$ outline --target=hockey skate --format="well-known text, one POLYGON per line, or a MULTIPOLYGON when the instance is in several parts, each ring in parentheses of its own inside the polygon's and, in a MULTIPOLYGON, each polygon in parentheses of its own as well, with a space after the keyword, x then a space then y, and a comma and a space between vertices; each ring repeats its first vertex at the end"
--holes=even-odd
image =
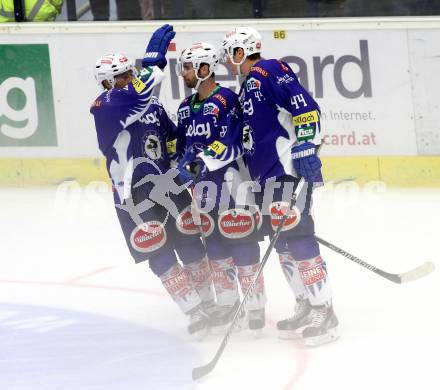
POLYGON ((196 340, 200 341, 205 337, 208 332, 209 326, 209 317, 207 313, 206 314, 201 305, 199 305, 193 309, 188 313, 190 317, 190 323, 187 328, 190 335, 192 335, 196 340))
POLYGON ((322 306, 313 306, 309 315, 309 323, 302 331, 302 336, 306 346, 316 346, 335 341, 338 337, 338 320, 331 306, 320 305, 322 306))
POLYGON ((253 310, 249 310, 248 313, 248 323, 249 329, 253 334, 256 338, 260 337, 262 333, 262 330, 265 326, 265 309, 263 308, 264 309, 253 310))
POLYGON ((210 317, 218 310, 218 307, 215 301, 213 300, 209 300, 211 301, 203 301, 202 304, 203 311, 210 317))
MULTIPOLYGON (((209 326, 212 334, 223 334, 231 322, 235 313, 241 303, 238 299, 233 306, 217 306, 217 310, 210 316, 209 326)), ((234 330, 238 331, 245 327, 245 314, 243 313, 238 321, 234 330)))
POLYGON ((309 315, 312 309, 308 299, 297 298, 295 307, 295 311, 293 316, 287 319, 277 322, 277 328, 279 332, 279 337, 282 339, 298 339, 302 337, 302 332, 305 327, 310 324, 309 315))

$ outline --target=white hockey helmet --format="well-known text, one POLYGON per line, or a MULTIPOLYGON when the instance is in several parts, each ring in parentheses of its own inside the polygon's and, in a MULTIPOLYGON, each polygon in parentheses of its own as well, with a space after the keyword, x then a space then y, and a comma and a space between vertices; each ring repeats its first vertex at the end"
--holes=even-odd
POLYGON ((262 38, 259 32, 251 27, 238 27, 231 31, 226 34, 222 43, 223 58, 226 62, 228 56, 232 64, 237 65, 241 65, 245 60, 249 56, 256 53, 261 53, 262 42, 262 38), (244 52, 244 56, 242 60, 238 63, 233 61, 234 50, 237 48, 242 48, 244 52))
POLYGON ((99 58, 96 63, 95 67, 94 74, 99 86, 103 87, 102 82, 105 80, 109 82, 113 89, 114 83, 114 76, 124 73, 130 70, 135 74, 138 74, 132 60, 121 54, 108 54, 99 58))
POLYGON ((216 48, 211 44, 203 42, 199 42, 201 43, 196 43, 189 47, 183 50, 181 54, 178 62, 176 66, 176 72, 179 76, 183 74, 184 68, 184 63, 191 63, 193 68, 195 72, 195 75, 198 80, 198 82, 195 88, 197 90, 201 82, 209 78, 216 70, 219 64, 220 60, 220 56, 216 48), (209 64, 209 73, 206 77, 202 78, 199 77, 198 72, 202 64, 209 64))

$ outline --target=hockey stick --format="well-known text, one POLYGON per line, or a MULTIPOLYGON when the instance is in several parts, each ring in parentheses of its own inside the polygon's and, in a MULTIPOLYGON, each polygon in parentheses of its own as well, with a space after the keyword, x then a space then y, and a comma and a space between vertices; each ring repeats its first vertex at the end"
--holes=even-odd
MULTIPOLYGON (((266 251, 260 263, 259 267, 251 284, 245 294, 242 301, 236 311, 234 315, 231 323, 213 359, 208 364, 194 368, 192 372, 192 376, 193 380, 198 380, 211 372, 216 366, 226 346, 236 324, 237 320, 243 313, 247 303, 256 286, 257 281, 261 274, 265 265, 276 242, 277 241, 289 213, 283 215, 266 251)), ((291 208, 295 205, 297 197, 304 185, 304 180, 303 178, 299 181, 292 198, 289 208, 291 208)))
POLYGON ((203 228, 203 224, 202 217, 197 205, 197 202, 194 196, 193 192, 197 183, 199 182, 197 177, 196 177, 193 183, 187 188, 190 194, 192 202, 191 203, 191 213, 193 217, 194 224, 199 227, 200 235, 202 243, 205 249, 206 252, 207 250, 207 244, 206 235, 203 228), (196 223, 200 221, 200 224, 196 223))
POLYGON ((421 278, 429 274, 435 270, 435 265, 431 262, 426 262, 419 266, 413 269, 403 273, 399 274, 395 274, 386 272, 371 265, 357 257, 334 245, 317 236, 315 236, 318 242, 323 245, 358 264, 379 275, 395 283, 401 284, 413 281, 421 278))

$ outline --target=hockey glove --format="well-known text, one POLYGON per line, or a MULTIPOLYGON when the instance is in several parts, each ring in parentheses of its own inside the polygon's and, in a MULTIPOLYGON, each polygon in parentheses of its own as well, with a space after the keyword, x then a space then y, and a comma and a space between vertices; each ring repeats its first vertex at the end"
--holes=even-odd
POLYGON ((142 63, 142 67, 153 66, 157 66, 162 69, 167 65, 166 55, 168 48, 169 44, 174 37, 175 33, 172 26, 168 24, 165 24, 154 32, 148 44, 142 63))
POLYGON ((206 174, 207 170, 206 166, 202 159, 197 157, 198 152, 192 149, 188 149, 180 161, 178 167, 179 172, 179 176, 182 182, 186 183, 191 181, 196 182, 198 181, 206 174))
POLYGON ((308 182, 312 182, 319 173, 321 168, 322 164, 319 158, 316 153, 316 146, 308 141, 303 143, 295 146, 291 149, 291 153, 293 161, 293 165, 298 175, 304 178, 308 182))

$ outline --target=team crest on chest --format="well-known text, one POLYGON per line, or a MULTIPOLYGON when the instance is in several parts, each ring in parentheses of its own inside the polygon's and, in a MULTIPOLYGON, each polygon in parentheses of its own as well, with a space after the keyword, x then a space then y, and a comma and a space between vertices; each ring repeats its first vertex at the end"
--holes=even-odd
POLYGON ((143 154, 147 157, 152 160, 161 160, 163 157, 163 153, 162 146, 160 140, 158 136, 155 132, 149 132, 144 135, 143 140, 143 154))

